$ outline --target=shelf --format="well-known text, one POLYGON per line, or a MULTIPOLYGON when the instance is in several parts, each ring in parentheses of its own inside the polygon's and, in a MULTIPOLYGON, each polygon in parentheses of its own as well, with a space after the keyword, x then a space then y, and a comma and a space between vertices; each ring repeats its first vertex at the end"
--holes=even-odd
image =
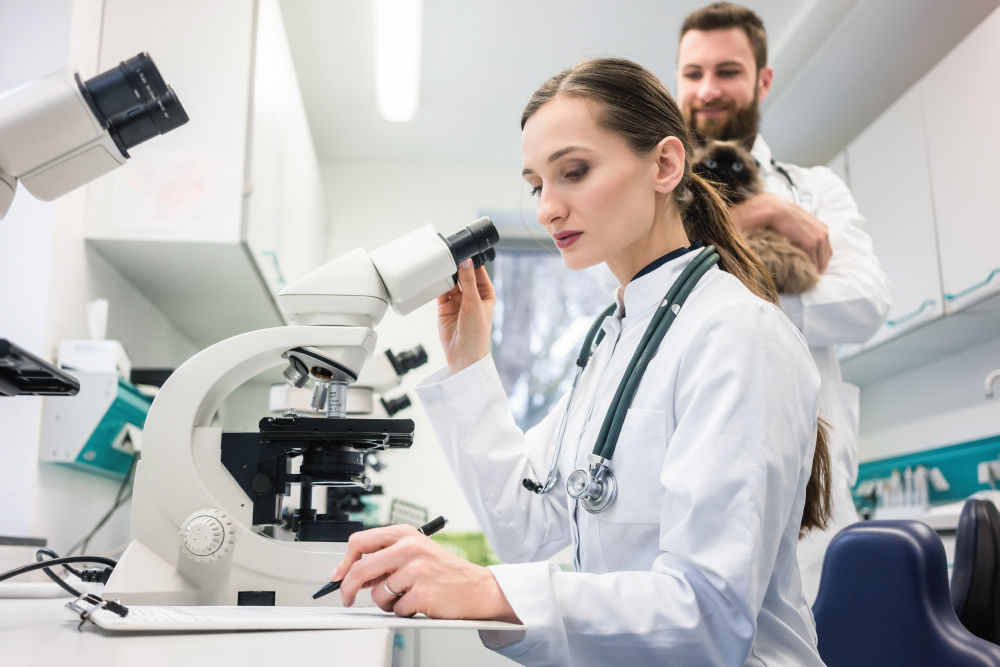
POLYGON ((92 238, 87 241, 177 326, 199 349, 243 332, 286 324, 245 243, 220 243, 108 239, 92 238))
POLYGON ((934 361, 946 356, 1000 337, 1000 293, 987 296, 980 301, 966 306, 960 311, 935 319, 914 327, 898 336, 858 351, 840 356, 840 362, 844 379, 856 385, 863 386, 934 361))

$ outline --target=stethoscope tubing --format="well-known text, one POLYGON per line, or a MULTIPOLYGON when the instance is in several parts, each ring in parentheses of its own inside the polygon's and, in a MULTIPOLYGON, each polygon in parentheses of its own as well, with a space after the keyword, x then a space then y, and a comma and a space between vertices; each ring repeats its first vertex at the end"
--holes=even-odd
POLYGON ((626 414, 647 366, 656 353, 663 338, 677 315, 679 309, 702 276, 720 260, 714 246, 709 245, 689 264, 668 291, 663 303, 657 310, 637 348, 638 352, 630 361, 611 403, 614 408, 606 416, 595 445, 594 453, 608 460, 612 458, 626 414))

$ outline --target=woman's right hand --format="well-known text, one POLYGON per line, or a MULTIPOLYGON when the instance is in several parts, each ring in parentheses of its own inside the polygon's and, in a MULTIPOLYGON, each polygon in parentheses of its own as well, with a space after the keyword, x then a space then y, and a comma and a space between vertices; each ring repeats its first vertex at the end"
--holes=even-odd
POLYGON ((458 284, 437 299, 439 336, 452 375, 489 355, 492 320, 496 299, 495 291, 484 266, 474 269, 471 260, 464 260, 457 269, 458 284))

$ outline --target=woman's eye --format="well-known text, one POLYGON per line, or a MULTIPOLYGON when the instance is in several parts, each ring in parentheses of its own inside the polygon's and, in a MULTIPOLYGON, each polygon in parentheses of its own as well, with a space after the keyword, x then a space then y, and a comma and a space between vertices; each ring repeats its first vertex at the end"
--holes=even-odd
POLYGON ((587 167, 580 167, 569 172, 565 174, 564 178, 571 181, 578 181, 585 175, 587 171, 587 167))
POLYGON ((543 187, 539 186, 534 186, 536 187, 532 187, 530 191, 529 196, 535 197, 539 195, 543 187))

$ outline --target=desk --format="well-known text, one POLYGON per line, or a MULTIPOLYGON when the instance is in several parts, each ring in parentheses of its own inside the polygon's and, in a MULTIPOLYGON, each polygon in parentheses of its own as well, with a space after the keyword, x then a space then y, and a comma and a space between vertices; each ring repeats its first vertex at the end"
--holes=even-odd
POLYGON ((3 664, 17 667, 91 664, 106 667, 193 667, 201 665, 230 666, 300 664, 369 666, 388 667, 391 661, 393 632, 389 629, 187 633, 181 634, 147 633, 111 633, 85 623, 82 633, 77 631, 79 620, 65 605, 68 597, 51 599, 0 599, 0 644, 3 648, 3 664))

